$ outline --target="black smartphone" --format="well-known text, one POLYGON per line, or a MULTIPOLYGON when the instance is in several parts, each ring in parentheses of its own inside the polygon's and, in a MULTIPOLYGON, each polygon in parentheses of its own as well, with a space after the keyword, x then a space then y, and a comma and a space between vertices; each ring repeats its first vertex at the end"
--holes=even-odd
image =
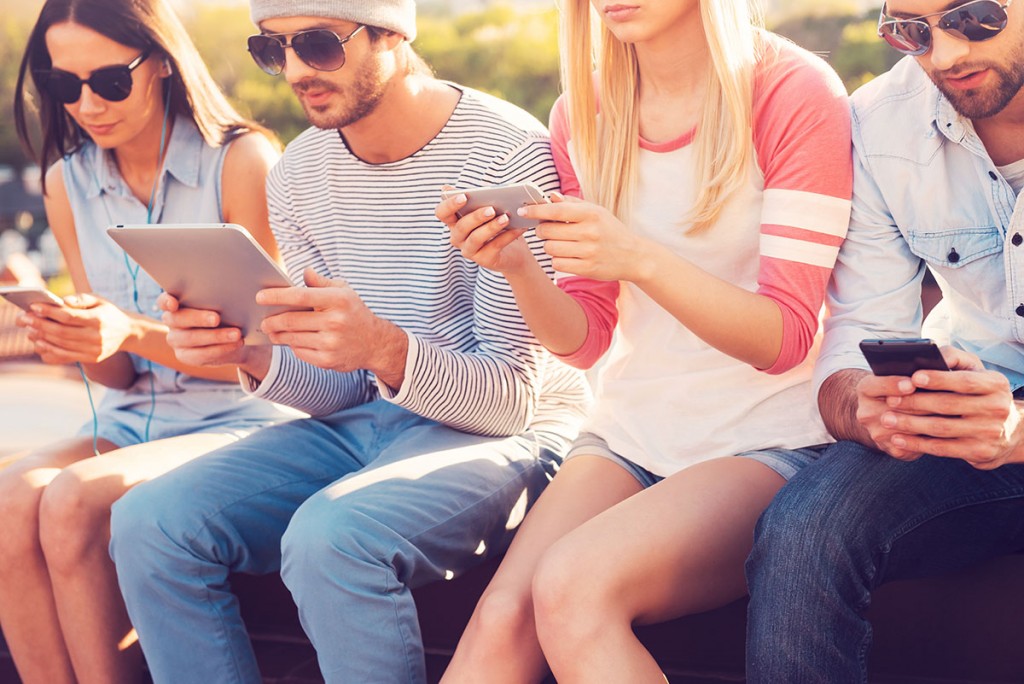
POLYGON ((859 346, 874 374, 880 376, 911 376, 916 370, 933 370, 948 371, 949 369, 937 345, 931 339, 867 339, 860 342, 859 346))

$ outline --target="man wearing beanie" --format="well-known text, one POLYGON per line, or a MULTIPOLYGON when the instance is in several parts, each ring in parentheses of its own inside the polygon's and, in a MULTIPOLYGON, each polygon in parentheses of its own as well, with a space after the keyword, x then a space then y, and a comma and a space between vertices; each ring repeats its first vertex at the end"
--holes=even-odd
MULTIPOLYGON (((581 420, 587 390, 581 376, 551 357, 528 332, 504 277, 479 268, 451 247, 447 228, 433 216, 442 186, 473 187, 532 181, 547 191, 558 185, 546 132, 534 118, 508 104, 467 88, 435 80, 409 44, 416 35, 413 0, 253 0, 251 13, 261 32, 249 40, 249 51, 264 70, 287 77, 313 126, 290 144, 267 181, 269 217, 286 265, 298 287, 264 291, 258 301, 305 309, 266 318, 263 328, 278 346, 241 346, 237 329, 218 328, 211 313, 181 308, 169 295, 161 301, 179 359, 198 364, 237 364, 242 385, 250 394, 308 412, 312 417, 264 430, 132 490, 113 510, 111 547, 125 598, 155 682, 217 683, 260 682, 260 674, 228 580, 229 572, 283 573, 327 682, 424 682, 426 674, 412 587, 451 577, 504 550, 526 510, 545 485, 581 420)), ((551 265, 531 233, 528 238, 546 269, 551 265)))

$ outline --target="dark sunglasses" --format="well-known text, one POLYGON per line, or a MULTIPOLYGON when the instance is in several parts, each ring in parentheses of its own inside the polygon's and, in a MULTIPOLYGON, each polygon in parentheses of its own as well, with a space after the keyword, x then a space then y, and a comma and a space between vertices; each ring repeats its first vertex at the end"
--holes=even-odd
POLYGON ((283 72, 286 62, 285 49, 291 47, 299 59, 307 65, 319 71, 336 71, 344 65, 346 60, 344 45, 365 27, 361 25, 343 38, 329 29, 315 29, 294 33, 289 43, 279 34, 259 34, 248 37, 248 50, 257 65, 265 72, 271 75, 277 75, 283 72))
POLYGON ((90 76, 84 80, 69 72, 58 69, 38 70, 34 72, 50 95, 63 104, 71 104, 80 100, 83 83, 88 84, 92 92, 107 101, 118 102, 125 100, 131 92, 133 84, 132 72, 148 58, 152 51, 150 46, 129 64, 103 67, 92 72, 90 76))
POLYGON ((932 27, 925 19, 938 16, 935 27, 959 38, 974 42, 985 41, 998 35, 1007 25, 1006 9, 1013 0, 1001 4, 995 0, 973 0, 950 10, 924 15, 910 19, 893 18, 886 15, 886 5, 882 7, 878 25, 878 33, 891 47, 905 54, 916 56, 926 53, 932 46, 932 27))

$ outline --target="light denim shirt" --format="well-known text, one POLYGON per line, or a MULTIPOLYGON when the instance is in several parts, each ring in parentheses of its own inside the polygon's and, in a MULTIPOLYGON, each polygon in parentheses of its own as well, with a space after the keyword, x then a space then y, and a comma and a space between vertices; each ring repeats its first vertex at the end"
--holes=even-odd
MULTIPOLYGON (((236 383, 220 382, 191 376, 131 354, 138 378, 127 390, 107 389, 97 412, 99 435, 121 446, 140 442, 149 413, 153 411, 151 438, 234 427, 254 428, 287 417, 277 405, 248 398, 236 383)), ((86 140, 82 147, 63 161, 63 178, 74 220, 77 241, 91 290, 127 312, 136 312, 136 302, 142 314, 159 320, 160 313, 155 304, 162 288, 140 269, 105 232, 111 224, 147 223, 147 206, 135 196, 121 175, 111 153, 86 140)), ((153 198, 153 223, 222 223, 221 184, 224 160, 231 143, 217 147, 208 146, 194 124, 186 118, 177 118, 167 142, 166 155, 153 198)), ((80 434, 90 434, 92 427, 87 424, 80 434)))
POLYGON ((908 58, 852 95, 854 187, 850 229, 839 255, 827 296, 831 317, 826 321, 824 345, 815 370, 815 393, 827 377, 842 369, 868 369, 857 344, 864 338, 930 337, 978 355, 987 367, 1005 374, 1015 389, 1024 385, 1024 208, 993 162, 969 120, 959 115, 913 58, 908 58), (943 293, 943 300, 922 323, 921 286, 926 267, 931 270, 943 293))

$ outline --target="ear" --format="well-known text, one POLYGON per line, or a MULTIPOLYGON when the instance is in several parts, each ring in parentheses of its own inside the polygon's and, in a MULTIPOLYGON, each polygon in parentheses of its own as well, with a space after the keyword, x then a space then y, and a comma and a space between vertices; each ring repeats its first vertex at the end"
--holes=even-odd
POLYGON ((171 76, 173 73, 173 68, 170 59, 165 57, 162 62, 160 70, 160 77, 165 78, 171 76))

